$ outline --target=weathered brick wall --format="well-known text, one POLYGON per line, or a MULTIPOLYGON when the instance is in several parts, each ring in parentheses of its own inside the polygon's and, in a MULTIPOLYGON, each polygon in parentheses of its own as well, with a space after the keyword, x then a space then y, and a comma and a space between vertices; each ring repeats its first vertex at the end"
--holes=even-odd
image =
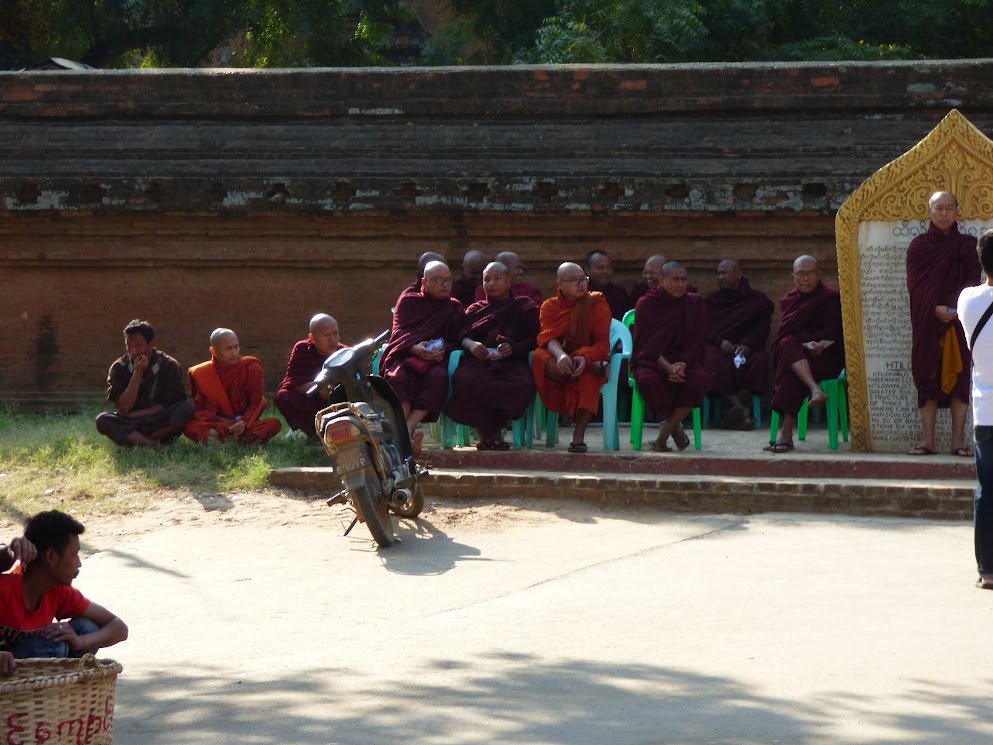
POLYGON ((555 265, 599 247, 612 253, 620 283, 630 287, 647 255, 659 252, 685 261, 701 290, 711 290, 716 261, 731 255, 742 259, 754 284, 776 298, 790 288, 789 263, 799 252, 817 255, 834 281, 833 216, 841 202, 864 178, 917 142, 954 105, 987 133, 993 130, 993 63, 938 63, 873 65, 733 65, 392 70, 206 71, 0 73, 0 311, 0 399, 72 400, 99 393, 108 364, 121 350, 120 328, 133 316, 147 317, 158 327, 161 346, 188 365, 205 357, 209 330, 223 324, 239 330, 244 350, 262 358, 270 388, 277 384, 290 347, 317 309, 337 315, 347 341, 375 332, 388 323, 387 310, 410 277, 417 254, 434 249, 456 260, 469 248, 518 250, 527 264, 529 279, 550 292, 555 265))

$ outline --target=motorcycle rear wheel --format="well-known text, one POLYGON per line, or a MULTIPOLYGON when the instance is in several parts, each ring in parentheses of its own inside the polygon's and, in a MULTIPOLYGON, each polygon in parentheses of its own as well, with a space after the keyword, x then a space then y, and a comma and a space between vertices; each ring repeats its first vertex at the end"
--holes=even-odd
POLYGON ((392 511, 398 516, 404 518, 412 518, 416 517, 423 511, 424 505, 424 494, 421 485, 417 484, 410 499, 398 506, 391 506, 392 511))
POLYGON ((351 494, 373 538, 380 547, 389 547, 393 542, 393 534, 389 509, 386 498, 382 491, 378 476, 372 468, 366 472, 366 480, 364 485, 355 489, 351 494))

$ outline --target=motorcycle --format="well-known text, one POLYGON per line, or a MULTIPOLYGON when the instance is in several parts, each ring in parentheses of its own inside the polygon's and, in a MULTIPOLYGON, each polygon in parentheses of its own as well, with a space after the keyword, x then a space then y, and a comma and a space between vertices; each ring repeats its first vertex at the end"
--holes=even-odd
POLYGON ((376 338, 367 340, 353 347, 339 350, 325 360, 323 368, 307 392, 310 397, 326 391, 329 405, 315 416, 315 427, 344 489, 327 500, 328 505, 348 503, 357 515, 343 535, 348 535, 357 522, 364 522, 379 546, 388 547, 394 541, 390 512, 405 518, 417 517, 424 507, 423 490, 418 481, 429 472, 416 464, 401 402, 385 378, 370 373, 373 357, 387 335, 387 331, 376 338))

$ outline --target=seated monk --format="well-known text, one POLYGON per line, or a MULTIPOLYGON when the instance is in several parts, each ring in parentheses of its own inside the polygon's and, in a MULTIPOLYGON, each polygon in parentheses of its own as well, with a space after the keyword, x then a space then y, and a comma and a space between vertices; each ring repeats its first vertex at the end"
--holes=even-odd
POLYGON ((709 376, 702 364, 703 342, 707 324, 706 306, 701 295, 687 292, 687 271, 679 262, 669 261, 662 268, 660 285, 640 298, 636 309, 631 364, 631 371, 648 406, 658 414, 660 419, 660 432, 653 446, 656 451, 670 452, 667 442, 670 436, 679 450, 687 449, 690 441, 681 426, 682 420, 695 408, 701 405, 709 383, 709 376))
POLYGON ((199 443, 214 440, 224 441, 232 437, 242 444, 255 444, 267 441, 281 431, 281 422, 275 418, 259 419, 268 403, 264 397, 263 369, 258 359, 251 356, 241 356, 238 338, 231 329, 217 328, 210 335, 211 360, 189 368, 189 379, 196 412, 195 418, 187 423, 183 434, 199 443))
POLYGON ((450 296, 452 280, 449 268, 442 262, 434 261, 426 265, 420 289, 406 289, 398 299, 394 314, 390 340, 384 352, 380 369, 401 400, 414 452, 419 453, 423 434, 416 429, 422 421, 436 421, 444 406, 448 392, 448 356, 460 345, 466 326, 464 311, 460 303, 450 296))
POLYGON ((311 439, 318 439, 314 424, 316 413, 327 406, 327 401, 319 396, 307 397, 306 392, 321 369, 325 360, 334 352, 345 347, 340 341, 338 322, 329 315, 321 313, 313 316, 310 321, 308 338, 294 344, 287 367, 285 376, 275 396, 275 406, 283 415, 292 431, 302 431, 311 439))
POLYGON ((638 301, 642 297, 649 291, 658 287, 661 277, 661 268, 668 260, 664 255, 653 255, 647 259, 643 268, 642 281, 635 283, 632 288, 629 298, 629 308, 635 308, 638 301))
POLYGON ((709 392, 720 395, 729 406, 720 424, 723 429, 753 430, 755 426, 755 420, 751 412, 750 400, 753 395, 761 395, 768 383, 769 369, 769 357, 765 349, 774 308, 772 301, 764 294, 752 289, 744 277, 739 261, 729 259, 720 262, 717 269, 718 291, 706 297, 708 324, 704 349, 704 366, 711 378, 709 392))
POLYGON ((414 282, 405 289, 417 291, 421 288, 421 284, 426 266, 432 262, 438 262, 445 263, 445 257, 438 253, 429 251, 420 255, 418 259, 417 268, 414 282))
POLYGON ((520 418, 530 404, 536 390, 527 355, 535 348, 539 325, 539 309, 530 299, 513 293, 508 268, 494 261, 485 267, 482 282, 487 295, 486 300, 472 304, 465 313, 470 328, 461 345, 467 351, 452 378, 453 394, 444 411, 455 421, 475 428, 481 436, 475 447, 480 450, 508 450, 510 446, 502 439, 502 431, 508 422, 520 418))
MULTIPOLYGON (((524 267, 517 253, 506 251, 497 254, 495 261, 506 266, 511 277, 511 289, 515 295, 529 297, 539 308, 542 302, 541 292, 537 287, 523 280, 524 267)), ((483 287, 478 286, 475 293, 475 301, 484 301, 486 296, 483 287)))
POLYGON ((613 266, 609 256, 604 250, 593 250, 586 256, 585 265, 589 278, 589 290, 603 294, 611 309, 612 317, 618 320, 622 320, 624 315, 630 308, 630 298, 626 290, 612 282, 613 274, 613 266))
POLYGON ((475 300, 476 289, 482 286, 483 272, 488 263, 484 254, 477 250, 471 250, 464 254, 462 276, 453 282, 451 295, 461 303, 467 309, 475 300))
POLYGON ((809 396, 809 407, 823 405, 828 399, 816 381, 837 377, 845 367, 842 317, 839 291, 822 283, 816 259, 811 256, 799 256, 793 264, 793 277, 796 288, 788 293, 780 302, 781 319, 779 329, 771 348, 775 377, 775 387, 771 407, 782 415, 782 424, 775 442, 763 449, 776 453, 793 451, 793 429, 804 399, 809 396))
POLYGON ((610 350, 610 327, 612 319, 609 305, 601 294, 588 292, 588 277, 578 264, 567 262, 559 266, 557 277, 557 295, 543 303, 540 310, 540 328, 532 368, 538 392, 548 410, 569 415, 576 423, 569 451, 575 453, 584 453, 588 450, 584 440, 586 428, 599 407, 600 389, 604 381, 610 350))

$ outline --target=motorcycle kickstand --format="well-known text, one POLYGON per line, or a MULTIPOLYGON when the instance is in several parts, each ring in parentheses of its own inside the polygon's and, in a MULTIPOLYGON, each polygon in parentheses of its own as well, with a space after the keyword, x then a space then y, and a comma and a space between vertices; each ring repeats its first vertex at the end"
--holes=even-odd
POLYGON ((342 537, 347 537, 351 530, 354 528, 358 521, 358 515, 353 519, 348 527, 344 532, 342 537))

